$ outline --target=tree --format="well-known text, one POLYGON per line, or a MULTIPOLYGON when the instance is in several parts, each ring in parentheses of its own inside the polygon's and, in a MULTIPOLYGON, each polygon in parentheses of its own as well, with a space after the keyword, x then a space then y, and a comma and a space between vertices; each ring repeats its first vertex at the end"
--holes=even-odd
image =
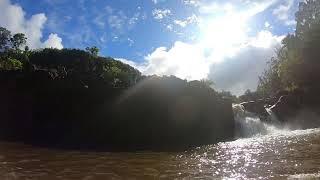
POLYGON ((15 59, 8 57, 10 58, 4 59, 0 59, 0 71, 5 71, 18 70, 22 70, 23 66, 23 65, 19 60, 15 59))
POLYGON ((283 88, 282 83, 280 77, 278 73, 279 63, 280 61, 276 58, 271 58, 271 59, 268 63, 268 67, 264 72, 259 78, 259 81, 257 89, 257 93, 260 95, 265 97, 276 94, 276 93, 278 90, 283 88))
POLYGON ((214 85, 214 82, 212 80, 208 79, 201 79, 200 82, 205 86, 210 87, 214 85))
POLYGON ((299 4, 299 9, 296 13, 296 20, 297 22, 295 34, 290 34, 285 37, 282 42, 282 47, 277 50, 276 57, 272 58, 268 68, 260 78, 258 88, 258 92, 264 95, 271 95, 275 93, 279 90, 293 90, 299 88, 310 88, 319 86, 317 82, 320 75, 320 1, 316 0, 307 0, 299 4))
POLYGON ((10 39, 10 40, 12 44, 13 49, 17 51, 21 48, 21 47, 26 45, 26 40, 28 39, 24 36, 26 35, 22 33, 18 33, 16 34, 11 38, 10 39))
POLYGON ((96 57, 97 55, 98 57, 99 52, 99 48, 98 48, 95 46, 91 47, 87 47, 86 50, 88 52, 92 55, 96 57))
POLYGON ((2 51, 6 51, 10 46, 10 44, 11 32, 5 28, 1 27, 0 28, 0 52, 2 51))
POLYGON ((221 98, 226 99, 228 99, 232 101, 232 103, 238 103, 238 98, 234 95, 232 95, 232 93, 228 91, 222 91, 217 93, 219 94, 221 98))
POLYGON ((307 0, 304 2, 300 2, 299 5, 299 9, 297 13, 296 11, 296 19, 297 23, 296 28, 296 34, 298 38, 303 40, 306 35, 310 29, 311 29, 315 28, 313 27, 319 25, 320 21, 320 1, 316 0, 307 0))

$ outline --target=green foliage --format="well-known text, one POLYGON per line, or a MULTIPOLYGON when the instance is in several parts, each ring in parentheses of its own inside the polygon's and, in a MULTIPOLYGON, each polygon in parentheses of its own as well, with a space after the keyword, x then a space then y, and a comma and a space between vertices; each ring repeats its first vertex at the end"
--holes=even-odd
POLYGON ((252 91, 248 89, 248 91, 247 89, 243 95, 239 96, 239 102, 243 102, 256 101, 259 99, 260 99, 260 94, 257 93, 259 92, 252 92, 252 91))
POLYGON ((1 27, 0 28, 0 52, 3 51, 7 50, 10 45, 11 32, 5 28, 1 27))
POLYGON ((103 77, 107 80, 111 80, 113 86, 118 87, 128 87, 135 84, 136 83, 141 79, 141 73, 137 70, 126 64, 122 63, 122 62, 111 59, 107 60, 109 61, 104 61, 103 66, 104 72, 103 77))
POLYGON ((16 59, 9 58, 7 59, 0 59, 0 71, 11 71, 22 70, 23 66, 23 65, 20 61, 16 59))
POLYGON ((130 66, 121 62, 108 57, 109 58, 101 57, 97 56, 85 51, 76 49, 64 49, 60 50, 56 49, 47 49, 43 49, 30 52, 29 58, 30 62, 36 66, 41 69, 62 69, 59 67, 64 67, 70 76, 90 76, 96 79, 101 79, 107 82, 114 87, 128 87, 136 83, 141 77, 141 73, 137 70, 130 66))
POLYGON ((27 39, 23 33, 18 33, 14 35, 10 40, 12 44, 13 50, 14 48, 17 52, 22 46, 25 46, 26 42, 27 39))
POLYGON ((95 46, 86 48, 86 51, 77 49, 61 49, 63 50, 49 48, 34 50, 30 51, 28 46, 25 46, 27 38, 21 32, 11 36, 11 32, 4 28, 0 27, 0 46, 1 70, 24 70, 25 72, 29 72, 33 70, 50 71, 54 71, 54 77, 57 78, 76 77, 86 84, 95 80, 101 80, 113 87, 122 88, 126 88, 137 83, 142 77, 139 71, 128 65, 108 57, 107 58, 98 56, 100 50, 95 46), (24 46, 24 52, 22 49, 24 46))
POLYGON ((208 79, 201 79, 200 82, 205 86, 206 86, 210 87, 214 85, 214 82, 212 80, 208 79))
POLYGON ((259 83, 257 88, 257 92, 263 96, 266 96, 273 95, 280 89, 282 89, 282 83, 278 73, 279 62, 278 59, 272 58, 268 63, 269 67, 263 74, 263 75, 259 77, 259 83))
POLYGON ((320 23, 320 1, 308 0, 299 4, 299 10, 296 14, 296 18, 297 22, 295 34, 289 34, 283 39, 281 48, 277 50, 276 57, 272 58, 267 69, 266 70, 259 79, 259 84, 257 89, 258 93, 267 96, 273 95, 277 93, 277 91, 286 90, 292 91, 295 89, 301 89, 312 88, 316 86, 319 86, 317 82, 320 75, 320 23))
POLYGON ((304 2, 300 2, 299 5, 299 9, 297 13, 296 14, 296 19, 297 23, 296 28, 296 36, 303 41, 309 32, 311 28, 312 30, 314 27, 319 25, 320 21, 320 1, 316 0, 307 0, 304 2))
POLYGON ((220 91, 222 92, 218 92, 218 93, 221 98, 230 100, 232 103, 239 103, 239 99, 234 95, 232 95, 232 93, 228 91, 220 91))
POLYGON ((100 49, 95 46, 92 47, 89 47, 85 48, 86 51, 90 53, 90 54, 94 56, 98 56, 100 50, 98 50, 100 49))
POLYGON ((26 41, 27 39, 23 33, 19 33, 15 34, 12 36, 10 31, 5 28, 1 27, 0 28, 0 52, 13 51, 20 51, 20 47, 21 48, 26 45, 26 41))

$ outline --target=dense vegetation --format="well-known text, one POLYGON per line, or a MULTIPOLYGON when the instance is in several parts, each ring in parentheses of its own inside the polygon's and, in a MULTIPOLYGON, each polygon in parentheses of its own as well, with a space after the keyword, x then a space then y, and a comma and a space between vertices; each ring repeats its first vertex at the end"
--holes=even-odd
POLYGON ((320 76, 320 33, 320 1, 308 0, 304 2, 299 3, 299 9, 296 15, 296 29, 294 34, 289 34, 283 39, 281 48, 278 49, 275 57, 270 60, 268 68, 260 78, 260 81, 256 92, 262 97, 275 95, 279 91, 293 91, 299 89, 308 90, 320 88, 318 80, 320 76))
POLYGON ((0 109, 1 119, 0 138, 53 146, 65 147, 142 149, 149 148, 157 149, 162 148, 180 148, 213 143, 233 137, 234 122, 231 101, 232 95, 227 92, 218 93, 210 88, 211 82, 206 80, 188 82, 175 77, 142 76, 140 72, 132 67, 114 59, 99 56, 99 49, 92 47, 85 50, 71 49, 46 49, 30 50, 25 45, 27 40, 23 34, 13 35, 4 28, 0 28, 0 81, 1 85, 0 92, 0 109), (225 129, 230 129, 226 133, 225 129))
POLYGON ((251 101, 248 103, 242 103, 248 111, 253 112, 268 120, 268 115, 265 110, 265 106, 269 106, 277 119, 282 122, 296 122, 300 121, 299 126, 302 127, 311 123, 300 123, 304 120, 310 120, 317 128, 317 124, 320 114, 320 105, 319 107, 320 98, 319 94, 320 90, 320 85, 318 81, 320 76, 320 1, 311 0, 307 0, 298 4, 300 9, 296 13, 296 28, 294 34, 288 34, 282 41, 282 45, 276 52, 276 56, 271 59, 266 70, 259 78, 259 83, 256 91, 252 92, 248 90, 245 94, 239 97, 240 101, 251 101))

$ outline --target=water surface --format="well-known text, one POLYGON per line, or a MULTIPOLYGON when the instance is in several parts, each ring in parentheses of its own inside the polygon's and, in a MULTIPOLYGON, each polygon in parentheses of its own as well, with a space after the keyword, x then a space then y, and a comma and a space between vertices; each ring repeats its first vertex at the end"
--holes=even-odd
POLYGON ((229 178, 246 179, 250 178, 255 179, 259 178, 264 179, 311 178, 320 178, 320 135, 320 129, 308 129, 310 130, 280 131, 266 135, 257 135, 251 138, 239 139, 235 141, 221 143, 214 145, 200 147, 189 151, 177 153, 161 152, 114 153, 104 152, 84 152, 44 149, 16 143, 0 143, 0 179, 81 179, 85 180, 96 179, 181 179, 210 179, 229 178))

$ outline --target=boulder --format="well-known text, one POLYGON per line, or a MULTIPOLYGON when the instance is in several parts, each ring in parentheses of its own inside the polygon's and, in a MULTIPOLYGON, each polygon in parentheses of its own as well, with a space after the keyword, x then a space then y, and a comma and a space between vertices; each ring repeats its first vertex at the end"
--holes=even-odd
POLYGON ((261 120, 266 121, 267 121, 268 114, 265 108, 266 103, 265 102, 263 99, 259 99, 261 100, 246 102, 244 102, 239 105, 242 105, 244 107, 245 111, 252 113, 258 116, 261 120))
POLYGON ((281 96, 278 100, 270 109, 276 116, 279 121, 281 122, 285 122, 290 121, 290 119, 294 117, 301 108, 302 104, 301 103, 301 97, 296 94, 292 94, 294 93, 286 95, 281 96))

